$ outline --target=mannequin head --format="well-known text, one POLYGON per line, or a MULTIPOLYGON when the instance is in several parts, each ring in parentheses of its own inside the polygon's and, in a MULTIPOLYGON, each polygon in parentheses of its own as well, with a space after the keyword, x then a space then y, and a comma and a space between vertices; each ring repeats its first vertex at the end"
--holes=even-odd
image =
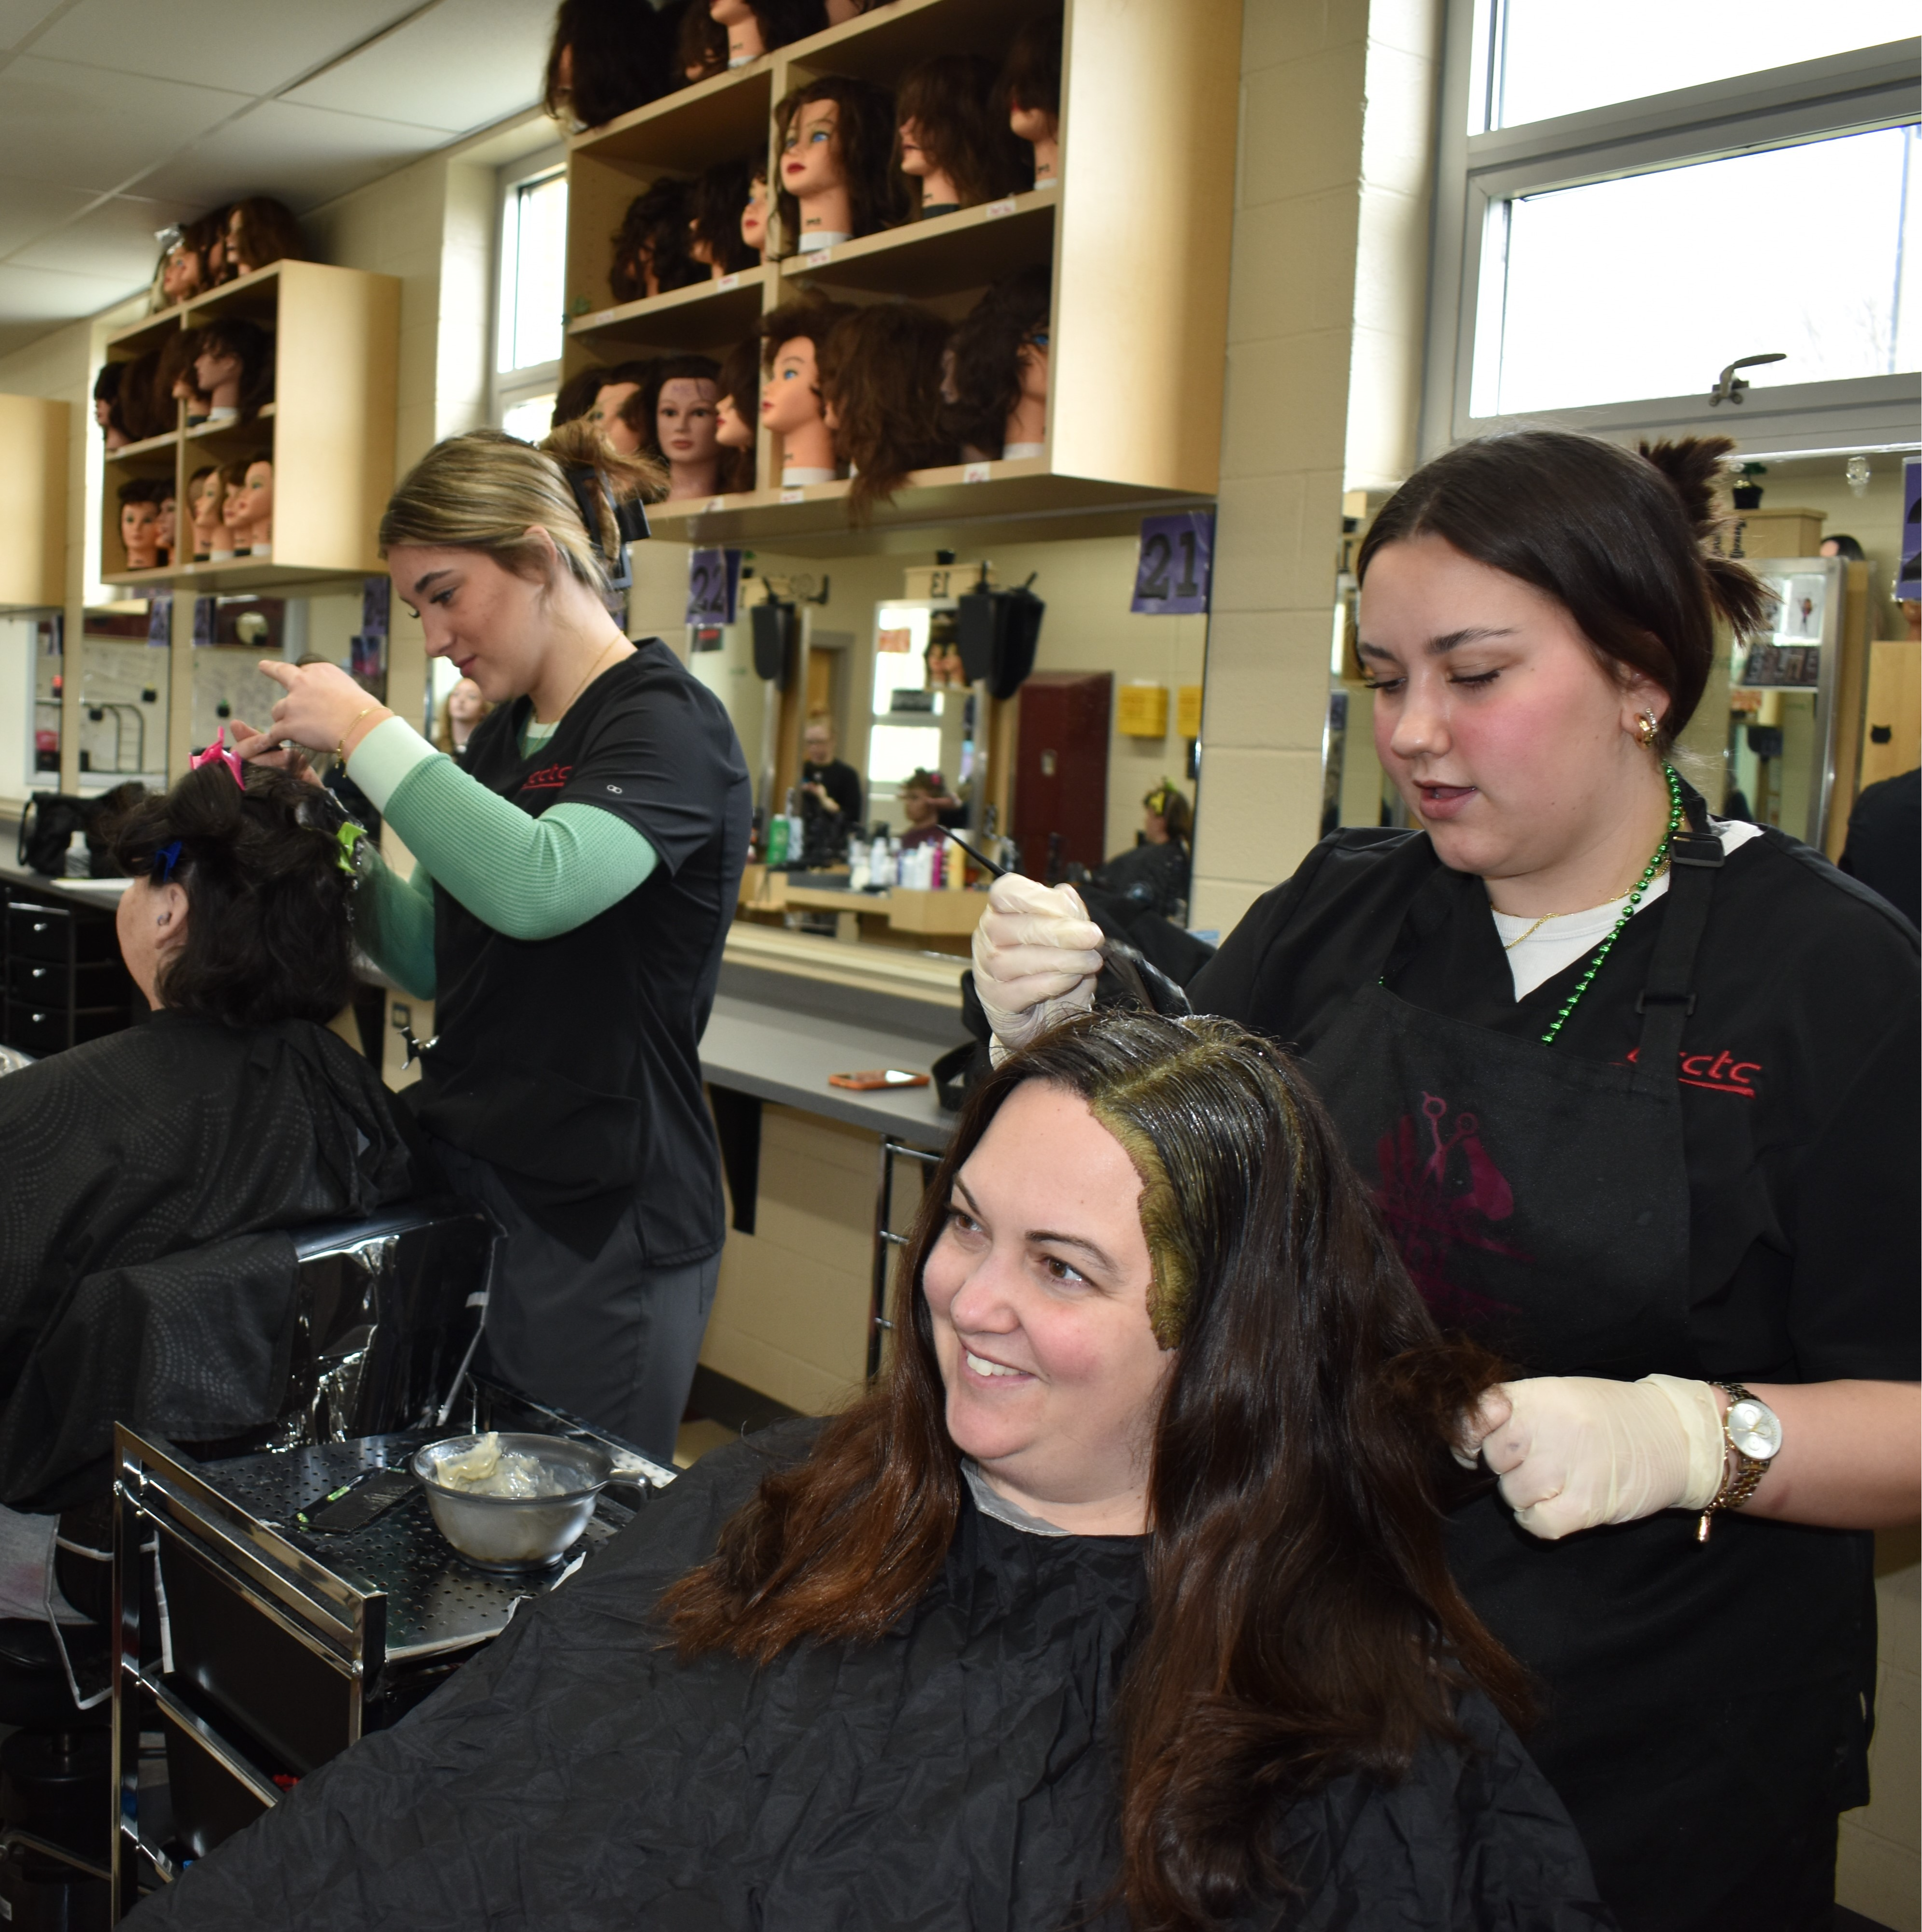
POLYGON ((857 237, 897 224, 906 212, 905 182, 891 166, 896 127, 890 92, 867 80, 827 75, 788 94, 776 107, 780 172, 779 207, 784 248, 791 253, 811 235, 834 234, 857 237))
POLYGON ((191 552, 194 560, 205 560, 215 544, 221 529, 220 513, 222 505, 222 487, 218 469, 212 466, 203 466, 191 472, 187 486, 185 513, 191 529, 191 552))
POLYGON ((159 506, 155 496, 156 485, 147 479, 131 479, 118 487, 119 526, 128 569, 142 569, 157 567, 159 536, 159 506))
POLYGON ((194 377, 194 364, 199 348, 198 331, 182 331, 169 338, 161 350, 155 379, 155 413, 171 427, 176 418, 176 405, 185 404, 189 423, 204 417, 209 406, 207 398, 199 389, 194 377))
POLYGON ((862 521, 876 503, 888 500, 913 470, 936 466, 953 460, 953 443, 942 434, 940 387, 948 326, 932 314, 907 303, 886 302, 855 308, 838 322, 821 345, 818 358, 819 387, 839 456, 854 472, 848 500, 853 520, 862 521))
POLYGON ((1000 78, 1000 97, 1012 134, 1033 146, 1034 177, 1037 186, 1059 178, 1062 19, 1057 13, 1025 22, 1014 34, 1000 78))
POLYGON ((202 328, 194 365, 196 382, 215 409, 237 409, 243 419, 250 418, 273 394, 273 344, 272 335, 261 326, 240 317, 219 316, 202 328))
POLYGON ((254 196, 238 202, 228 211, 225 228, 227 262, 234 277, 250 274, 281 260, 304 260, 304 248, 297 223, 290 210, 277 200, 254 196))
POLYGON ((667 465, 670 475, 669 499, 710 496, 719 492, 719 446, 716 438, 719 365, 707 357, 693 356, 664 358, 646 392, 651 452, 667 465))
POLYGON ((992 286, 954 331, 949 385, 954 398, 946 418, 950 435, 991 458, 1002 456, 1008 442, 1040 442, 1045 436, 1048 349, 1046 344, 1050 292, 1050 270, 1041 264, 1021 269, 992 286), (1014 433, 1032 428, 1032 435, 1014 433))
POLYGON ((562 0, 557 13, 547 66, 542 104, 551 118, 585 128, 597 128, 667 93, 681 83, 674 67, 673 26, 646 0, 562 0))
POLYGON ((641 300, 707 279, 710 271, 689 254, 692 191, 689 182, 665 176, 631 202, 621 227, 614 238, 608 286, 617 304, 641 300))
POLYGON ((119 406, 120 392, 128 364, 108 362, 98 372, 92 389, 95 421, 102 430, 105 448, 110 451, 118 449, 131 440, 119 406))
POLYGON ((770 196, 765 163, 756 163, 752 167, 746 197, 738 212, 738 230, 741 242, 758 264, 767 245, 770 196))
POLYGON ((205 266, 200 251, 188 244, 183 233, 167 248, 162 257, 159 277, 161 306, 175 306, 200 292, 204 284, 205 266))
POLYGON ((783 304, 762 319, 764 382, 760 402, 761 422, 782 438, 780 466, 784 472, 796 468, 833 472, 836 465, 833 440, 823 412, 818 376, 818 355, 830 332, 851 311, 844 304, 824 302, 801 301, 783 304))
POLYGON ((274 468, 270 452, 257 452, 247 463, 242 473, 242 495, 251 542, 256 547, 271 544, 274 506, 274 468))
POLYGON ((209 231, 203 254, 206 266, 206 284, 209 288, 217 286, 235 278, 235 272, 227 250, 227 224, 230 206, 224 205, 202 218, 209 231))
POLYGON ((708 10, 711 19, 726 32, 728 46, 726 63, 729 67, 741 65, 768 51, 824 29, 829 22, 824 0, 709 0, 708 10))
POLYGON ((896 165, 905 175, 919 178, 923 214, 947 207, 976 206, 1014 193, 1027 184, 1027 155, 1010 130, 1007 114, 996 111, 996 68, 982 56, 956 55, 934 57, 916 64, 902 78, 896 98, 896 165))
POLYGON ((717 382, 719 392, 716 436, 721 451, 720 486, 723 492, 748 490, 754 488, 757 425, 758 422, 760 375, 759 344, 755 339, 736 344, 723 360, 717 382))
POLYGON ((125 364, 119 392, 119 418, 131 441, 138 442, 155 436, 170 432, 176 427, 177 413, 170 395, 157 396, 162 360, 161 350, 148 351, 125 364))
POLYGON ((673 63, 681 85, 695 83, 726 70, 728 58, 728 32, 712 17, 705 0, 686 0, 680 15, 673 63))
POLYGON ((178 524, 178 504, 174 488, 170 482, 161 485, 161 493, 158 500, 158 542, 160 562, 164 564, 176 561, 178 524))
POLYGON ((242 460, 221 464, 219 470, 221 490, 221 528, 215 548, 218 550, 244 552, 251 546, 250 508, 246 487, 246 461, 242 460))
POLYGON ((716 164, 705 171, 695 182, 691 200, 689 258, 707 266, 715 278, 758 266, 758 244, 750 245, 745 238, 743 215, 756 170, 764 176, 764 162, 746 158, 716 164))
POLYGON ((551 418, 551 428, 585 417, 592 410, 596 398, 605 380, 605 371, 596 368, 581 370, 563 381, 557 393, 551 418))
POLYGON ((600 372, 600 384, 586 418, 620 454, 635 454, 645 448, 645 415, 636 410, 632 422, 629 421, 629 406, 651 381, 656 363, 650 361, 625 362, 600 372))

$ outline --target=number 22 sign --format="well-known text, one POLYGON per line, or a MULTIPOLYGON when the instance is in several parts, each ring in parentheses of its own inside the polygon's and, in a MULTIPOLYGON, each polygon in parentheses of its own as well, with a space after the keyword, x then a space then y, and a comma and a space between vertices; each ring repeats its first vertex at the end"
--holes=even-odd
POLYGON ((1131 608, 1134 613, 1149 614, 1205 614, 1209 608, 1215 513, 1209 509, 1145 518, 1141 523, 1137 570, 1131 608))
POLYGON ((743 552, 737 549, 704 548, 695 550, 690 556, 688 599, 685 622, 690 626, 707 627, 732 624, 737 621, 738 588, 743 552))

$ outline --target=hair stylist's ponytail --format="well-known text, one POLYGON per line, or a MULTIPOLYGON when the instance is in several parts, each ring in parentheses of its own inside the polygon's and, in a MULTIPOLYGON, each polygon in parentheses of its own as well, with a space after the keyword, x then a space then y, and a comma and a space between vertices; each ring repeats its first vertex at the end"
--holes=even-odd
POLYGON ((547 548, 530 530, 544 530, 570 574, 600 596, 609 592, 608 560, 619 556, 620 538, 612 506, 634 500, 654 500, 665 494, 666 479, 660 466, 641 455, 620 455, 590 423, 563 424, 539 449, 499 430, 482 429, 444 440, 429 451, 394 491, 378 534, 382 554, 402 545, 474 550, 524 579, 545 582, 551 568, 547 548), (570 472, 584 480, 578 495, 570 472), (596 527, 590 532, 586 518, 590 510, 596 527))

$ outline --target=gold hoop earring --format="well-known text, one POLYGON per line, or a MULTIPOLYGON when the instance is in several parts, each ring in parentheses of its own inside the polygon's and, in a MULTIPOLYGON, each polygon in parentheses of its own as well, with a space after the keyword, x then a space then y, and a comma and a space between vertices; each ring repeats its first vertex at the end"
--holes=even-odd
POLYGON ((1644 749, 1652 749, 1655 746, 1659 732, 1658 721, 1652 711, 1644 710, 1636 719, 1634 730, 1637 743, 1644 749))

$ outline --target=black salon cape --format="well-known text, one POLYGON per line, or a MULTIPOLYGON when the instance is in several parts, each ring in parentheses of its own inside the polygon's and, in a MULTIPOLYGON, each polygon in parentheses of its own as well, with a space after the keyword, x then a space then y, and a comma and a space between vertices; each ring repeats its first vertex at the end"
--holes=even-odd
MULTIPOLYGON (((719 1528, 775 1459, 798 1454, 818 1424, 799 1422, 714 1452, 680 1478, 575 1579, 522 1610, 503 1637, 401 1726, 368 1738, 304 1781, 287 1801, 134 1913, 137 1932, 393 1928, 393 1932, 614 1932, 614 1928, 918 1928, 923 1932, 1124 1926, 1106 1895, 1116 1868, 1116 1772, 1109 1737, 1117 1684, 1143 1594, 1138 1541, 1035 1537, 981 1516, 968 1501, 941 1579, 899 1627, 872 1647, 797 1647, 761 1672, 726 1656, 680 1666, 648 1621, 659 1592, 712 1552, 719 1528)), ((1298 1809, 1287 1838, 1305 1893, 1293 1911, 1245 1914, 1233 1923, 1388 1932, 1581 1932, 1611 1923, 1594 1904, 1585 1859, 1556 1800, 1493 1709, 1477 1695, 1461 1711, 1473 1749, 1425 1748, 1404 1784, 1387 1791, 1346 1778, 1298 1809)))
POLYGON ((288 1231, 316 1221, 358 1217, 416 1191, 407 1150, 384 1089, 369 1064, 326 1030, 300 1019, 247 1030, 164 1010, 140 1025, 59 1054, 0 1079, 0 1500, 10 1506, 58 1509, 97 1489, 116 1418, 191 1441, 226 1436, 272 1418, 284 1382, 295 1257, 288 1231))

